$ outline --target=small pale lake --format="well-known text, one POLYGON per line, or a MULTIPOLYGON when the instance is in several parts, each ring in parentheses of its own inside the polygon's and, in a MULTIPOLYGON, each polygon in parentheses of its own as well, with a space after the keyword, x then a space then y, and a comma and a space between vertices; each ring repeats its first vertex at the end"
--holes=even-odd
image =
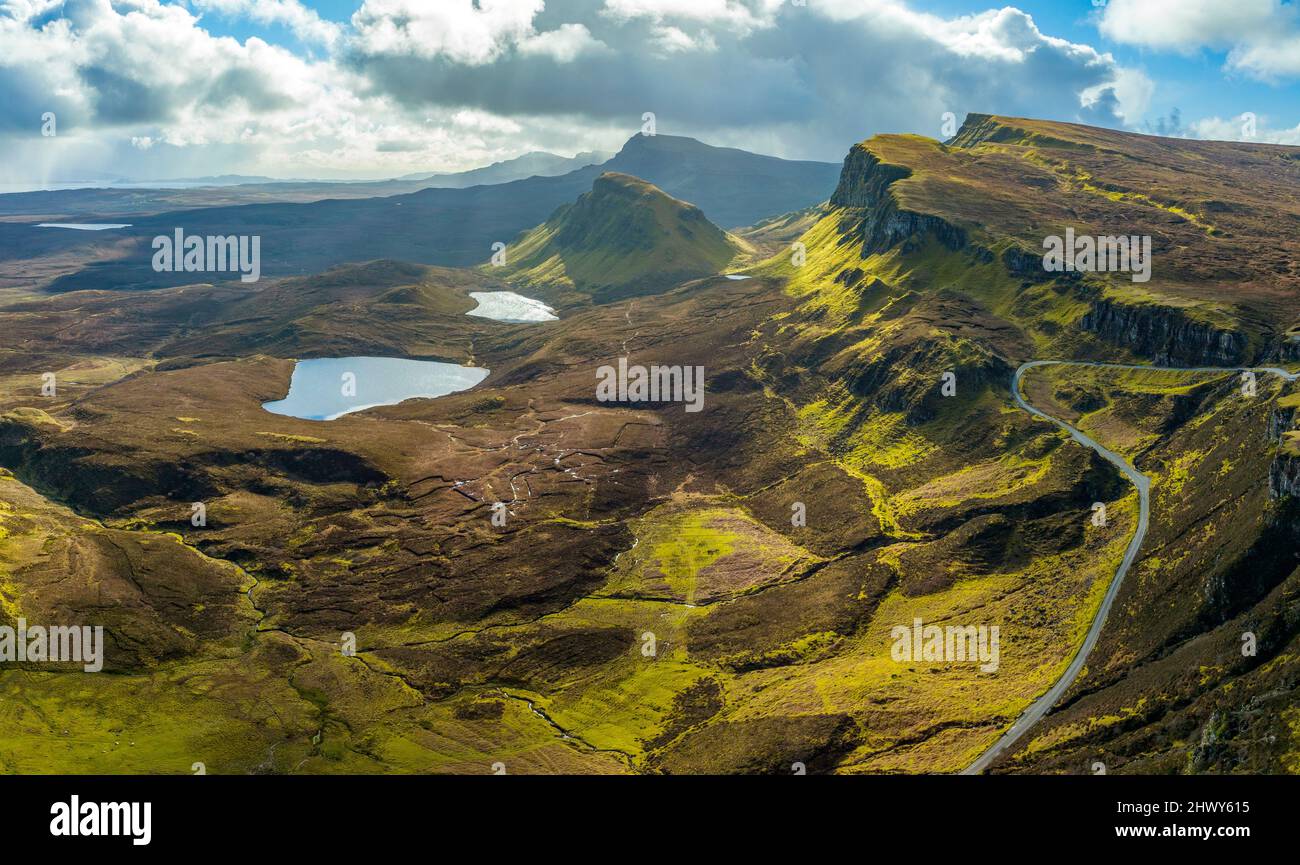
POLYGON ((116 229, 130 227, 130 224, 88 223, 40 223, 35 227, 44 227, 91 231, 96 231, 116 229))
POLYGON ((470 292, 469 296, 477 301, 479 305, 465 314, 470 316, 481 317, 511 323, 526 323, 557 320, 553 309, 540 301, 508 291, 495 292, 470 292))
POLYGON ((392 405, 414 398, 435 398, 471 388, 488 376, 488 369, 439 362, 377 357, 344 357, 301 360, 297 362, 291 376, 289 392, 286 399, 264 403, 262 407, 272 413, 312 420, 332 420, 347 414, 379 406, 392 405))

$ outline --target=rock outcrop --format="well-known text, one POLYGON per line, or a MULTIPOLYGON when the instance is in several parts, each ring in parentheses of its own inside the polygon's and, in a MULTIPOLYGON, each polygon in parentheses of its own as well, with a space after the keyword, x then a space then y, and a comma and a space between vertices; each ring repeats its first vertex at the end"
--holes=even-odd
POLYGON ((1293 429, 1296 421, 1296 408, 1290 407, 1275 407, 1270 413, 1268 421, 1267 435, 1270 442, 1277 443, 1281 441, 1285 433, 1293 429))
POLYGON ((1095 333, 1107 341, 1120 345, 1163 365, 1201 365, 1234 366, 1250 362, 1249 342, 1243 334, 1191 320, 1176 308, 1156 305, 1121 304, 1109 299, 1097 299, 1079 322, 1081 329, 1095 333))
POLYGON ((1288 497, 1300 497, 1300 456, 1280 452, 1270 465, 1269 484, 1270 496, 1275 499, 1280 499, 1288 497))
POLYGON ((886 250, 906 241, 918 241, 929 233, 950 249, 957 250, 964 248, 967 242, 966 233, 959 227, 937 216, 909 211, 899 206, 890 189, 893 184, 910 176, 910 170, 901 166, 884 163, 862 143, 854 146, 845 160, 839 183, 830 200, 832 206, 861 210, 862 220, 855 230, 863 240, 862 257, 886 250))

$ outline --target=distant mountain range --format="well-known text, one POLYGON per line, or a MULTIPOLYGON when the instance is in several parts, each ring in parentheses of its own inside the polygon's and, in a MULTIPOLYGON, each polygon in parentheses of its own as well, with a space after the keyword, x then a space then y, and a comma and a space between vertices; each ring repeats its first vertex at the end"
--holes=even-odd
POLYGON ((414 172, 394 178, 374 180, 336 180, 317 178, 280 178, 262 175, 231 174, 142 179, 101 172, 88 172, 77 178, 52 180, 43 189, 36 185, 13 184, 0 187, 14 190, 0 195, 0 216, 57 213, 71 215, 112 209, 123 214, 190 207, 263 202, 268 200, 309 201, 332 197, 367 197, 396 194, 432 187, 462 187, 486 183, 499 183, 534 176, 555 176, 589 165, 607 161, 613 154, 593 150, 566 157, 536 150, 521 156, 460 172, 414 172))
MULTIPOLYGON (((406 194, 358 199, 330 199, 303 204, 282 202, 214 207, 130 216, 109 210, 81 221, 130 222, 131 227, 116 233, 113 255, 52 281, 54 291, 93 288, 139 288, 195 282, 194 274, 153 272, 149 244, 153 237, 182 227, 187 235, 261 235, 262 274, 269 276, 309 274, 343 262, 384 258, 451 266, 469 266, 487 262, 493 242, 505 243, 546 220, 558 208, 586 193, 600 174, 611 171, 643 179, 677 199, 696 205, 711 222, 724 227, 744 225, 824 201, 835 187, 840 168, 832 163, 793 161, 708 145, 690 138, 637 135, 610 160, 553 177, 533 177, 494 185, 424 189, 406 194), (132 239, 120 246, 122 234, 132 239)), ((0 261, 60 255, 70 250, 106 243, 107 238, 8 223, 0 226, 0 261)), ((226 274, 204 274, 206 281, 226 274)))
POLYGON ((602 164, 614 155, 608 152, 590 151, 579 153, 572 157, 565 157, 543 151, 535 151, 483 167, 455 173, 437 173, 409 174, 396 179, 410 181, 423 181, 425 186, 443 188, 461 188, 482 184, 495 184, 537 176, 558 176, 591 165, 602 164))
MULTIPOLYGON (((72 182, 60 181, 51 189, 0 194, 0 216, 31 216, 53 221, 78 221, 90 215, 112 214, 121 222, 128 216, 198 208, 277 202, 306 203, 329 199, 372 198, 410 193, 429 188, 467 188, 475 185, 504 183, 534 177, 552 177, 611 161, 612 154, 592 150, 567 157, 535 150, 522 156, 461 172, 447 173, 417 172, 390 179, 367 181, 337 181, 314 179, 280 179, 262 176, 224 175, 145 181, 100 174, 79 181, 79 188, 71 188, 72 182)), ((674 141, 694 141, 658 135, 665 159, 671 159, 674 141)), ((745 153, 713 147, 720 153, 745 153)), ((830 163, 808 163, 830 168, 830 163)))
POLYGON ((155 180, 130 180, 125 182, 137 185, 141 184, 156 183, 162 187, 169 184, 208 185, 218 186, 233 185, 260 184, 278 182, 277 178, 259 175, 221 174, 223 175, 213 175, 155 180))

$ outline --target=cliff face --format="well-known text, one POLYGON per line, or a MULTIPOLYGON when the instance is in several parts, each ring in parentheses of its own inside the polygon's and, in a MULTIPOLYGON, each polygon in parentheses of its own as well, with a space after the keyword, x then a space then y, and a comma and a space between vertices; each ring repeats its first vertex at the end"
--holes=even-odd
POLYGON ((1281 442, 1284 434, 1295 427, 1297 409, 1292 407, 1284 407, 1278 406, 1271 411, 1268 422, 1267 434, 1270 442, 1277 443, 1281 442))
POLYGON ((1240 365, 1250 361, 1248 340, 1242 333, 1219 329, 1207 324, 1192 321, 1176 308, 1152 305, 1126 305, 1098 298, 1079 322, 1080 329, 1097 334, 1109 342, 1125 347, 1162 365, 1207 365, 1230 366, 1240 365))
POLYGON ((901 266, 940 289, 957 286, 977 298, 995 300, 1022 329, 1035 332, 1039 348, 1067 353, 1098 341, 1164 365, 1227 365, 1300 360, 1300 340, 1285 335, 1294 324, 1300 277, 1293 270, 1292 234, 1279 238, 1278 221, 1300 220, 1300 174, 1277 181, 1279 196, 1267 205, 1248 191, 1275 176, 1278 157, 1294 158, 1289 149, 1210 142, 1172 141, 1060 123, 972 114, 947 144, 909 135, 880 135, 851 148, 830 202, 840 220, 841 237, 860 242, 863 259, 890 249, 909 254, 931 239, 938 244, 901 266), (1142 235, 1154 238, 1155 276, 1138 297, 1129 293, 1126 273, 1045 272, 1042 265, 1042 240, 1071 228, 1077 236, 1142 235), (939 261, 944 249, 959 253, 965 262, 939 261), (961 276, 994 261, 999 269, 961 276))
POLYGON ((235 490, 248 488, 247 473, 252 468, 260 473, 259 490, 274 490, 277 477, 302 484, 352 483, 377 486, 390 480, 367 460, 347 451, 331 447, 258 448, 194 453, 184 460, 151 457, 102 441, 68 441, 62 436, 49 434, 23 416, 12 412, 0 416, 0 463, 33 487, 46 491, 80 511, 104 515, 117 513, 160 494, 181 502, 210 500, 235 490))
POLYGON ((1082 272, 1072 271, 1055 273, 1044 270, 1042 262, 1042 255, 1017 246, 1010 246, 1003 252, 1001 259, 1008 272, 1019 279, 1037 283, 1053 281, 1068 284, 1081 284, 1083 277, 1082 272))
POLYGON ((890 189, 893 184, 910 176, 912 171, 902 166, 884 163, 862 143, 854 146, 846 158, 838 185, 829 202, 833 206, 861 210, 862 220, 856 230, 863 240, 863 257, 930 234, 950 249, 958 250, 966 247, 967 239, 964 230, 937 216, 914 212, 900 208, 890 189))
MULTIPOLYGON (((880 152, 889 153, 890 142, 875 140, 854 146, 844 161, 841 177, 829 203, 845 213, 842 233, 861 241, 863 258, 901 246, 904 253, 917 249, 928 236, 950 250, 968 253, 978 265, 997 260, 1008 275, 1025 285, 1051 283, 1068 286, 1075 300, 1088 303, 1087 311, 1075 321, 1074 327, 1162 365, 1209 365, 1232 366, 1255 362, 1251 341, 1243 332, 1196 320, 1177 307, 1152 303, 1130 304, 1102 297, 1101 283, 1080 272, 1049 273, 1043 270, 1041 253, 1017 240, 996 255, 983 244, 997 245, 998 236, 983 237, 978 244, 969 239, 967 230, 940 213, 920 212, 904 205, 895 185, 915 177, 918 169, 882 158, 880 152)), ((987 134, 958 136, 953 145, 971 147, 1010 136, 1006 130, 989 140, 988 129, 975 125, 987 134)))
POLYGON ((1287 497, 1300 497, 1300 456, 1290 455, 1281 452, 1270 465, 1269 487, 1271 498, 1280 499, 1287 497))

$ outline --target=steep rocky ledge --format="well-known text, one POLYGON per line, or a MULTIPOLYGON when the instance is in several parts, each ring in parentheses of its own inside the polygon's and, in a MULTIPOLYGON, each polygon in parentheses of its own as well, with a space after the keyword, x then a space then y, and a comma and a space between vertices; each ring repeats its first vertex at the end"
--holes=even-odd
POLYGON ((1112 343, 1128 348, 1136 353, 1150 358, 1157 364, 1180 365, 1215 365, 1232 366, 1249 362, 1249 342, 1243 334, 1218 328, 1208 324, 1193 321, 1176 308, 1154 305, 1121 304, 1107 299, 1097 299, 1079 322, 1080 329, 1094 333, 1112 343))
POLYGON ((1285 497, 1300 497, 1300 455, 1281 452, 1275 458, 1270 466, 1269 487, 1271 497, 1275 499, 1281 499, 1285 497))
POLYGON ((1271 411, 1268 422, 1268 438, 1270 442, 1277 443, 1281 442, 1285 433, 1295 428, 1297 409, 1292 407, 1276 407, 1271 411))
MULTIPOLYGON (((933 183, 947 171, 977 170, 961 161, 918 150, 887 137, 856 144, 844 160, 839 182, 828 203, 840 211, 842 232, 861 239, 863 258, 899 247, 905 253, 917 250, 928 237, 953 251, 960 251, 981 265, 998 257, 1006 271, 1024 285, 1054 283, 1089 306, 1073 326, 1116 347, 1163 365, 1235 366, 1300 356, 1300 342, 1286 340, 1282 346, 1245 326, 1203 318, 1175 303, 1166 305, 1147 298, 1137 303, 1104 294, 1104 283, 1080 272, 1048 273, 1042 267, 1042 251, 1029 239, 989 230, 983 220, 951 218, 942 198, 934 199, 933 183), (926 171, 930 199, 940 203, 908 209, 907 181, 926 171), (925 159, 934 159, 942 168, 933 168, 925 159)), ((942 153, 953 155, 987 143, 1035 144, 1076 155, 1102 153, 1097 146, 1027 131, 1024 123, 972 114, 942 153)), ((952 213, 970 213, 972 202, 964 201, 952 213)))
POLYGON ((1001 258, 1003 264, 1012 275, 1027 282, 1041 283, 1054 281, 1061 284, 1076 285, 1083 283, 1084 273, 1077 271, 1053 272, 1046 271, 1043 266, 1043 254, 1041 250, 1033 251, 1014 245, 1004 249, 1001 258))
POLYGON ((962 229, 936 216, 901 209, 890 190, 892 184, 910 176, 911 171, 905 167, 884 163, 862 143, 853 147, 845 160, 839 183, 830 200, 831 206, 854 209, 861 212, 862 220, 856 231, 862 236, 864 257, 931 234, 950 249, 959 250, 966 246, 966 235, 962 229))

